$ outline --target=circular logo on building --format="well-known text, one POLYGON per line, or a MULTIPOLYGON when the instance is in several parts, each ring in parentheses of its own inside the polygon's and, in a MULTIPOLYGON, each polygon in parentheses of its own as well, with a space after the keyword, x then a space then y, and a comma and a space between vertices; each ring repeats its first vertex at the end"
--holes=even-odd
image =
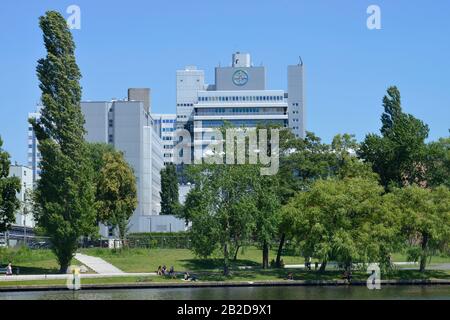
POLYGON ((241 86, 245 85, 248 81, 248 73, 243 70, 237 70, 233 75, 232 79, 234 84, 238 86, 241 86))

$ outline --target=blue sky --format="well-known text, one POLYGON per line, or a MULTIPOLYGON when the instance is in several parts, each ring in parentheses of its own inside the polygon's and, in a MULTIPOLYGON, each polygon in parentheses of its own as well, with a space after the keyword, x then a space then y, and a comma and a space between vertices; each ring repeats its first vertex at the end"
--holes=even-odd
POLYGON ((381 100, 387 87, 394 84, 401 89, 404 110, 425 121, 431 128, 430 139, 447 136, 450 123, 450 2, 446 0, 425 1, 381 0, 236 1, 232 0, 153 1, 135 0, 119 1, 93 0, 50 1, 2 0, 0 6, 0 134, 14 161, 26 163, 27 141, 27 113, 33 111, 40 96, 35 69, 37 60, 45 55, 37 18, 47 10, 58 10, 67 17, 66 8, 73 3, 81 7, 81 30, 73 30, 77 48, 77 61, 82 72, 83 100, 103 100, 126 97, 127 87, 151 87, 153 111, 159 113, 175 113, 175 70, 193 64, 205 70, 207 82, 212 83, 215 65, 229 65, 233 51, 250 52, 255 65, 264 64, 267 69, 267 89, 286 89, 286 65, 298 63, 298 55, 302 56, 306 66, 307 128, 328 141, 337 133, 354 133, 360 141, 369 132, 378 132, 380 126, 381 100), (381 7, 382 30, 368 30, 366 26, 367 8, 372 3, 381 7))

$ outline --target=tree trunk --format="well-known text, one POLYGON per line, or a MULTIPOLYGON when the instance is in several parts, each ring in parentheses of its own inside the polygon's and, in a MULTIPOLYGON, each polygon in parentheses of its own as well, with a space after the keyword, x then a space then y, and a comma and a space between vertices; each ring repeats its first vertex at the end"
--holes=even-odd
POLYGON ((267 269, 269 266, 269 247, 267 241, 264 241, 263 244, 263 256, 262 267, 263 269, 267 269))
POLYGON ((426 267, 427 257, 427 250, 428 240, 428 236, 426 233, 423 237, 421 246, 422 250, 421 256, 420 259, 420 272, 424 272, 426 267))
POLYGON ((275 262, 277 268, 281 268, 281 255, 285 241, 286 234, 284 232, 281 236, 277 253, 276 262, 276 264, 275 262))
POLYGON ((237 247, 234 254, 233 259, 233 261, 237 261, 237 258, 238 252, 240 248, 240 246, 237 246, 237 247))
POLYGON ((320 274, 321 273, 325 272, 326 267, 327 263, 327 261, 322 261, 321 265, 319 269, 320 274))
POLYGON ((223 272, 225 276, 228 276, 229 274, 229 257, 228 244, 225 244, 224 247, 224 267, 223 272))
POLYGON ((59 273, 62 274, 66 274, 67 272, 67 270, 70 264, 71 259, 65 256, 63 257, 58 257, 58 259, 60 266, 59 273))

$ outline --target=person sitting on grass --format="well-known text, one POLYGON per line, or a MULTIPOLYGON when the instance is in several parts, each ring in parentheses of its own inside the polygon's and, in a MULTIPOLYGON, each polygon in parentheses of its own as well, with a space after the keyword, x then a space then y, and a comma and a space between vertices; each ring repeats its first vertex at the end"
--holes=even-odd
POLYGON ((169 271, 169 276, 173 278, 175 278, 175 273, 174 268, 172 265, 169 271))
POLYGON ((289 274, 288 272, 287 279, 288 280, 294 280, 293 274, 291 271, 289 274))
POLYGON ((195 275, 191 276, 188 272, 185 272, 184 275, 183 281, 197 281, 197 277, 195 275))
POLYGON ((193 274, 190 278, 190 281, 197 281, 198 280, 196 276, 194 275, 193 274))
POLYGON ((12 269, 12 264, 10 261, 8 265, 6 268, 6 275, 11 275, 13 274, 12 269))
POLYGON ((346 280, 349 284, 350 283, 352 278, 352 274, 351 270, 345 270, 342 276, 342 278, 346 280))
POLYGON ((167 269, 168 268, 164 265, 163 264, 162 271, 162 275, 166 275, 167 269))
POLYGON ((160 265, 157 270, 157 275, 160 275, 158 276, 162 275, 162 268, 160 265))

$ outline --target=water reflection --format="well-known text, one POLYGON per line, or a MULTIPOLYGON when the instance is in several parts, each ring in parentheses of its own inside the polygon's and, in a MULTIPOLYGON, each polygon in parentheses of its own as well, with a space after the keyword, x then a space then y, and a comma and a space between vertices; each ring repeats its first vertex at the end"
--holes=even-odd
POLYGON ((334 299, 450 299, 450 286, 383 286, 381 290, 369 290, 365 287, 347 287, 328 286, 324 287, 250 287, 206 288, 181 288, 159 289, 131 289, 97 290, 84 290, 73 292, 69 291, 27 292, 8 292, 0 293, 0 300, 21 299, 27 300, 31 299, 36 300, 178 300, 182 299, 193 300, 212 300, 225 299, 240 300, 253 299, 264 300, 268 299, 289 300, 334 299))

